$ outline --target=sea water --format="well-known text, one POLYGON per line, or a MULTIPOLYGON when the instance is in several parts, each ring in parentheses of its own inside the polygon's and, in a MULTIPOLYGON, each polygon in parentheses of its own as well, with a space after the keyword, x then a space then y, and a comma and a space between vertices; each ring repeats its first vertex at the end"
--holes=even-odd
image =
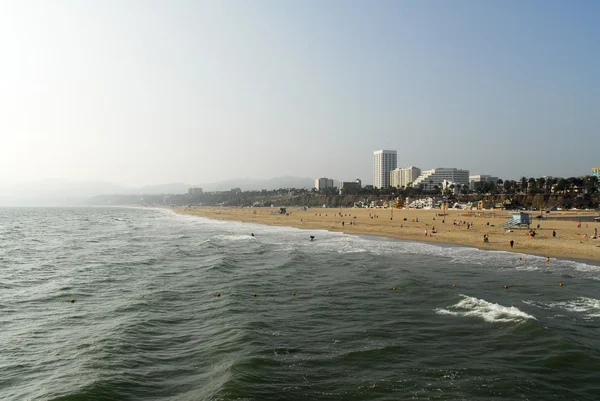
POLYGON ((600 400, 600 268, 595 264, 523 255, 319 231, 210 220, 159 209, 125 208, 0 208, 0 400, 259 400, 600 400))

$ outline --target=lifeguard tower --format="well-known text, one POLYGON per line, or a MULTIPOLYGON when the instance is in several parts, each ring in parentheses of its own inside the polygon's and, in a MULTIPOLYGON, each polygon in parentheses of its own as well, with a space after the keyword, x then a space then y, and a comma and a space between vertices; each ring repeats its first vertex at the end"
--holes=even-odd
POLYGON ((519 212, 513 212, 511 217, 509 217, 508 221, 500 225, 501 228, 506 229, 516 227, 518 227, 520 230, 522 226, 527 226, 529 229, 531 222, 529 213, 519 212))

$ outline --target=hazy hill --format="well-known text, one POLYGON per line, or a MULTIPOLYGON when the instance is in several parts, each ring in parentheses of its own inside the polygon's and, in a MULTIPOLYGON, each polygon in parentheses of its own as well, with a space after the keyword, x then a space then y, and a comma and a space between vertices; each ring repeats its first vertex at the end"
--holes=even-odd
POLYGON ((91 196, 99 194, 121 193, 127 189, 119 185, 101 181, 73 181, 53 179, 52 179, 8 185, 0 188, 0 192, 6 196, 18 196, 34 197, 57 196, 91 196))
POLYGON ((35 181, 16 184, 4 185, 0 186, 0 205, 22 206, 45 205, 51 206, 60 205, 72 205, 79 204, 89 197, 99 194, 108 194, 124 192, 125 188, 119 185, 114 184, 101 181, 73 181, 54 179, 35 181))
POLYGON ((128 189, 120 193, 127 194, 176 194, 187 193, 189 188, 193 185, 182 183, 167 183, 169 184, 150 185, 137 188, 132 188, 128 189))
POLYGON ((8 185, 0 185, 0 205, 75 205, 84 203, 89 198, 99 195, 128 195, 179 194, 186 193, 191 186, 201 187, 206 191, 226 191, 236 187, 245 190, 270 190, 282 188, 312 188, 314 183, 313 179, 307 178, 286 176, 267 179, 242 178, 204 184, 193 185, 182 183, 172 183, 139 187, 128 187, 102 181, 75 181, 52 179, 8 185))
POLYGON ((222 191, 229 190, 233 188, 239 188, 244 191, 251 190, 263 190, 261 189, 272 190, 282 188, 310 188, 314 187, 314 179, 302 177, 283 176, 266 179, 262 179, 244 178, 228 180, 200 185, 205 191, 222 191))

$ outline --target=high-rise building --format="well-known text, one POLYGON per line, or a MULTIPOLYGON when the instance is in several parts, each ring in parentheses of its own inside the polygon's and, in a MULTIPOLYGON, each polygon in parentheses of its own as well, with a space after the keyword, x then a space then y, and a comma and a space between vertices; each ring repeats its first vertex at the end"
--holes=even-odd
POLYGON ((409 186, 421 173, 421 169, 413 166, 403 168, 398 168, 391 171, 390 176, 390 186, 397 188, 405 188, 409 186))
POLYGON ((598 177, 600 180, 600 166, 596 166, 598 167, 594 167, 590 170, 592 170, 592 176, 598 177))
POLYGON ((390 185, 390 172, 397 168, 397 152, 394 150, 379 150, 374 152, 373 167, 373 186, 376 188, 388 188, 390 185))
POLYGON ((320 178, 315 180, 315 187, 317 191, 327 188, 334 188, 334 181, 333 179, 325 178, 320 178))
POLYGON ((469 187, 469 170, 464 170, 453 168, 436 168, 434 169, 422 172, 416 180, 412 184, 413 187, 418 187, 422 185, 422 188, 427 191, 433 190, 435 186, 442 189, 442 184, 445 180, 465 187, 469 187))

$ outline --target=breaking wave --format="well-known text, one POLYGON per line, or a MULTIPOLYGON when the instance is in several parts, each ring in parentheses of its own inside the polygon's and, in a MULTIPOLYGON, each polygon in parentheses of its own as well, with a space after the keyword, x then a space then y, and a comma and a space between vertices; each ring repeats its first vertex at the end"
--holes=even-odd
POLYGON ((513 306, 508 307, 476 298, 460 294, 463 298, 457 303, 449 307, 436 309, 436 313, 443 315, 447 315, 469 317, 476 317, 492 323, 500 322, 505 323, 510 322, 521 323, 527 320, 537 320, 535 317, 524 312, 513 306))
POLYGON ((528 301, 522 301, 526 304, 549 310, 556 309, 581 314, 587 319, 600 318, 600 300, 586 297, 579 297, 574 299, 565 301, 550 302, 528 301))

